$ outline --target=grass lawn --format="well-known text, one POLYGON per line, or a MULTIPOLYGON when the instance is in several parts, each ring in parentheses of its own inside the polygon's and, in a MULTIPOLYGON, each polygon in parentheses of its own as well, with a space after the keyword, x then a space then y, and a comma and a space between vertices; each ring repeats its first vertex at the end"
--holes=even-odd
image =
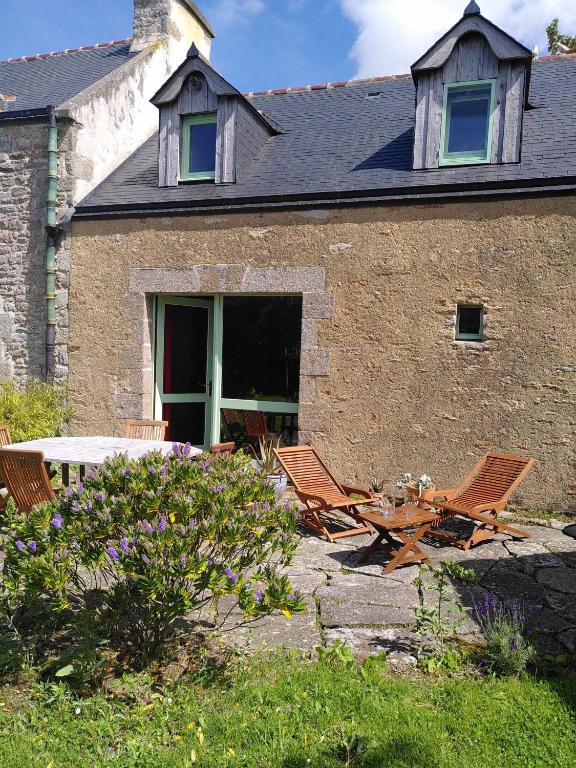
POLYGON ((270 660, 256 659, 235 675, 233 682, 205 686, 187 683, 144 704, 129 704, 98 697, 84 701, 56 696, 55 700, 32 700, 15 707, 11 702, 8 689, 0 690, 0 764, 4 768, 87 768, 109 766, 128 768, 183 768, 187 766, 278 768, 334 767, 381 768, 573 768, 576 764, 576 676, 539 681, 532 678, 499 680, 408 678, 391 677, 376 663, 350 669, 332 664, 302 661, 293 656, 277 656, 270 660))

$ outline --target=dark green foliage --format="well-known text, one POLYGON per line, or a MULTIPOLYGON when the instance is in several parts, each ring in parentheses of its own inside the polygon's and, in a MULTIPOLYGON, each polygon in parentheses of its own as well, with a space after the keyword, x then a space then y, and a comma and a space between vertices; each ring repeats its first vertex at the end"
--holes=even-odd
POLYGON ((570 52, 576 51, 576 36, 572 36, 558 33, 559 19, 555 18, 546 29, 548 41, 548 49, 550 54, 558 54, 561 50, 559 44, 566 46, 570 52))
POLYGON ((95 663, 99 641, 106 640, 132 662, 143 667, 166 652, 165 644, 175 637, 184 617, 193 622, 202 608, 215 608, 224 596, 228 607, 237 604, 246 620, 279 609, 287 615, 304 608, 279 568, 289 562, 296 548, 294 510, 290 504, 278 504, 273 490, 242 454, 219 458, 190 456, 189 448, 176 448, 168 457, 152 452, 136 462, 118 455, 100 470, 89 472, 83 483, 23 517, 13 510, 6 517, 5 564, 1 583, 17 616, 40 600, 59 628, 72 626, 82 638, 91 638, 88 654, 95 663))

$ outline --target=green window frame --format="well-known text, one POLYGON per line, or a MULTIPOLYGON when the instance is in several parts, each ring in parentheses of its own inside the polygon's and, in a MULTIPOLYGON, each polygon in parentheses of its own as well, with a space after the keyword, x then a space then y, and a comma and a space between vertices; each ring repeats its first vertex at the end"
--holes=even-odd
POLYGON ((455 341, 468 341, 483 342, 483 318, 484 310, 482 305, 465 304, 457 305, 455 337, 455 341), (477 310, 479 314, 479 329, 478 333, 469 333, 460 331, 461 319, 461 309, 470 310, 477 310))
POLYGON ((495 80, 480 80, 445 84, 444 89, 441 134, 439 166, 477 164, 487 164, 491 163, 493 126, 495 95, 495 80), (455 153, 447 151, 450 134, 451 110, 448 109, 448 100, 450 93, 460 90, 472 91, 476 89, 484 89, 490 85, 490 100, 487 133, 486 148, 485 152, 472 151, 455 153))
POLYGON ((215 180, 215 172, 208 172, 190 173, 188 170, 190 166, 190 134, 192 126, 196 125, 213 124, 217 123, 217 112, 192 115, 187 115, 182 118, 182 153, 180 173, 180 181, 190 181, 215 180))

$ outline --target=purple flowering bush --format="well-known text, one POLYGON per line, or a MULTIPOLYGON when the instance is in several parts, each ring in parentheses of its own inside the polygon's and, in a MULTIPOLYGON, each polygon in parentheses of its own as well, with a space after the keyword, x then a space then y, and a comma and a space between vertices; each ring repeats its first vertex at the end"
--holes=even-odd
POLYGON ((486 642, 484 665, 497 675, 517 675, 524 672, 529 663, 536 657, 536 651, 531 641, 528 623, 530 611, 526 603, 520 600, 502 600, 490 593, 474 605, 474 615, 483 632, 486 642))
POLYGON ((274 492, 241 452, 228 457, 191 456, 189 446, 175 447, 168 457, 153 452, 135 461, 119 455, 99 469, 88 472, 83 483, 66 490, 53 502, 39 506, 27 517, 11 511, 6 522, 9 533, 5 547, 4 588, 23 602, 41 599, 50 602, 58 612, 76 616, 79 626, 89 614, 95 626, 115 642, 124 637, 124 652, 143 665, 163 654, 166 644, 174 639, 183 618, 197 617, 203 606, 216 605, 226 595, 226 606, 238 605, 246 621, 278 609, 288 616, 303 609, 303 604, 280 569, 289 563, 296 549, 296 515, 292 505, 278 503, 274 492))

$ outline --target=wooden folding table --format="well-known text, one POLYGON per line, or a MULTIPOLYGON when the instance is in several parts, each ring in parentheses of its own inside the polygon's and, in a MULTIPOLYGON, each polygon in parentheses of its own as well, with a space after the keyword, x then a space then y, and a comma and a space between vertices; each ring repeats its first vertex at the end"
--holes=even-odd
POLYGON ((392 556, 392 560, 383 568, 383 573, 388 574, 400 565, 421 562, 427 562, 428 558, 423 550, 419 548, 417 543, 441 517, 432 510, 426 510, 410 504, 394 509, 388 516, 375 511, 361 512, 358 516, 361 520, 374 527, 378 533, 377 537, 367 549, 361 561, 368 562, 375 552, 380 549, 386 549, 392 556))

